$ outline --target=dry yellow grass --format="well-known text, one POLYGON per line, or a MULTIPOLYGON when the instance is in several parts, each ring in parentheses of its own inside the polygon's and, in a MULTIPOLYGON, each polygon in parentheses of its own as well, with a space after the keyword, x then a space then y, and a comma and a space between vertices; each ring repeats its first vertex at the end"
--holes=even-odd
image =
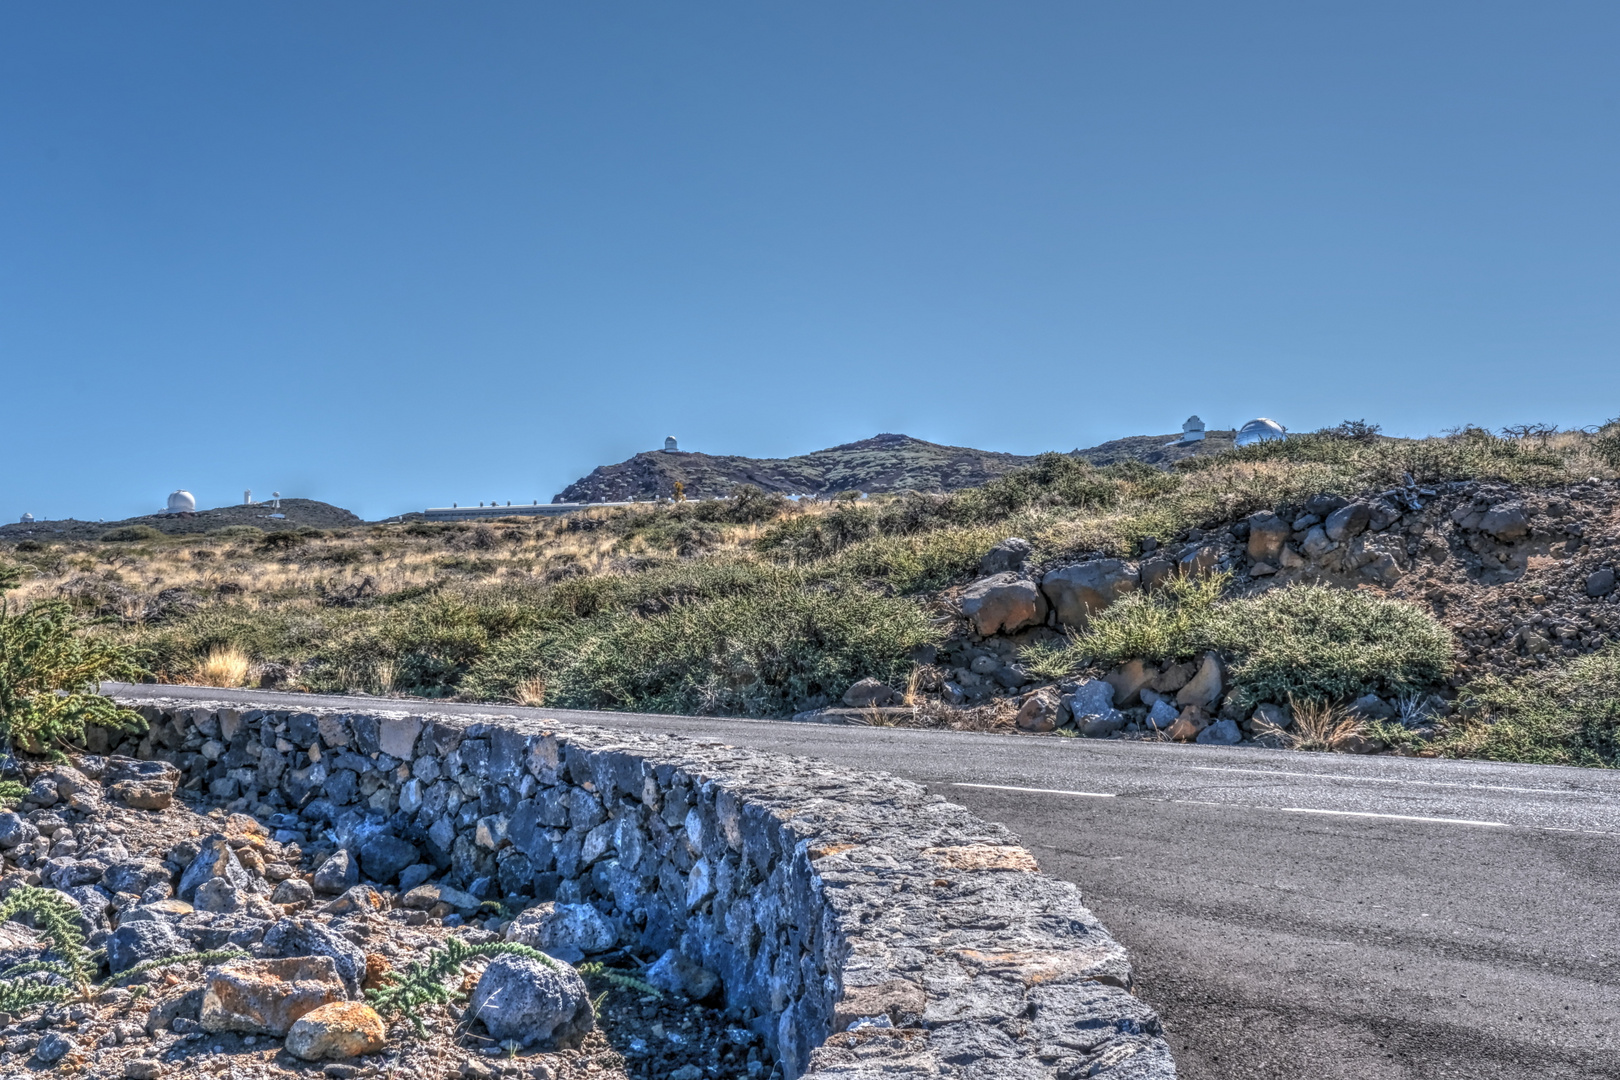
POLYGON ((200 685, 227 688, 240 687, 246 684, 251 667, 251 660, 242 650, 234 646, 215 648, 201 663, 194 675, 194 681, 200 685))

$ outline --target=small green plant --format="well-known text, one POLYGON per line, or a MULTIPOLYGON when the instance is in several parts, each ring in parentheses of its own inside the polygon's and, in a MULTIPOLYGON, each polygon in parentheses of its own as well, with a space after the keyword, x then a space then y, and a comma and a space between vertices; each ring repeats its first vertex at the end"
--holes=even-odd
MULTIPOLYGON (((146 673, 129 647, 87 634, 66 601, 36 601, 16 612, 7 601, 0 600, 0 749, 7 753, 18 743, 33 752, 60 756, 59 746, 82 743, 86 723, 116 730, 136 730, 144 723, 138 714, 95 692, 102 680, 139 678, 146 673)), ((15 586, 20 575, 15 569, 0 570, 0 594, 15 586)))
POLYGON ((0 972, 0 1012, 16 1013, 36 1004, 87 997, 97 965, 87 950, 84 936, 77 923, 80 914, 76 905, 54 890, 25 885, 13 889, 0 904, 0 922, 23 916, 31 916, 36 927, 49 944, 55 958, 25 962, 0 972), (57 976, 62 982, 52 982, 27 977, 39 974, 57 976))
POLYGON ((145 974, 151 971, 192 963, 211 965, 249 956, 247 952, 233 948, 222 950, 193 952, 145 961, 108 978, 100 985, 107 986, 114 986, 145 974))
POLYGON ((26 786, 16 781, 0 780, 0 808, 5 808, 19 803, 28 790, 26 786))
POLYGON ((1044 679, 1065 678, 1091 663, 1110 666, 1126 660, 1139 659, 1157 663, 1182 661, 1209 647, 1210 628, 1221 592, 1231 578, 1227 574, 1175 577, 1153 592, 1129 594, 1092 617, 1088 626, 1060 647, 1031 646, 1020 656, 1030 672, 1044 679))
POLYGON ((1459 699, 1460 714, 1451 737, 1432 744, 1444 754, 1505 761, 1620 768, 1620 645, 1611 644, 1600 651, 1509 681, 1491 675, 1464 686, 1459 699))

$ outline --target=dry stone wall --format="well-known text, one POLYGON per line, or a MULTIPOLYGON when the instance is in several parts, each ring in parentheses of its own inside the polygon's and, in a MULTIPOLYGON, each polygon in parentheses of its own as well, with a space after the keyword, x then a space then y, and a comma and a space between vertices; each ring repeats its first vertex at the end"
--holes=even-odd
POLYGON ((700 984, 707 978, 766 1040, 788 1077, 867 1078, 1172 1078, 1176 1073, 1155 1013, 1132 995, 1129 958, 1083 904, 1075 886, 1046 877, 1010 832, 899 778, 722 745, 501 717, 475 718, 366 712, 262 711, 235 705, 145 701, 148 735, 91 749, 169 761, 183 771, 187 789, 265 818, 292 839, 323 832, 350 851, 359 873, 381 884, 498 899, 518 908, 533 899, 591 905, 619 942, 700 984))

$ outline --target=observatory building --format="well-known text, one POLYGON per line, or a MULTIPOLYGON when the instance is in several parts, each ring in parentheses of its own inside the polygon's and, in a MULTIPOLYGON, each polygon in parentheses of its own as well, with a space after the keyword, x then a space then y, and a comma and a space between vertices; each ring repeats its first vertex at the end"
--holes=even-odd
POLYGON ((177 490, 168 496, 165 512, 169 514, 194 513, 196 509, 196 500, 192 494, 184 490, 177 490))
POLYGON ((20 519, 20 523, 25 524, 29 524, 34 522, 34 517, 30 512, 25 512, 20 519))
POLYGON ((1242 426, 1235 439, 1235 446, 1240 447, 1262 442, 1286 439, 1287 431, 1281 424, 1266 418, 1257 418, 1242 426))
POLYGON ((677 439, 672 435, 666 437, 663 448, 665 452, 677 452, 677 439))

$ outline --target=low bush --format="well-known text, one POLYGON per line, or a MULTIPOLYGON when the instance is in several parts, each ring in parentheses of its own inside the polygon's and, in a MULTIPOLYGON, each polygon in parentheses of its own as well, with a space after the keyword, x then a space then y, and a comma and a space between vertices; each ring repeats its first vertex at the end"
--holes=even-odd
POLYGON ((516 701, 522 688, 544 684, 549 706, 715 714, 784 715, 813 699, 830 700, 864 676, 895 682, 910 668, 908 652, 939 637, 923 610, 910 600, 880 596, 858 588, 807 582, 799 575, 786 572, 741 594, 680 603, 657 615, 603 614, 581 621, 563 621, 519 633, 498 643, 465 679, 466 691, 481 697, 516 701))
POLYGON ((158 540, 164 539, 165 534, 150 525, 132 525, 112 529, 102 534, 99 539, 106 542, 136 542, 158 540))
POLYGON ((1459 700, 1462 721, 1457 732, 1439 746, 1447 754, 1496 760, 1585 766, 1620 767, 1620 645, 1611 645, 1601 651, 1511 681, 1489 676, 1468 685, 1459 700))
POLYGON ((1128 595, 1093 617, 1088 628, 1059 649, 1037 647, 1025 651, 1024 662, 1035 675, 1059 679, 1091 664, 1109 666, 1134 658, 1165 663, 1186 660, 1205 650, 1215 650, 1227 658, 1234 701, 1246 707, 1269 701, 1343 702, 1371 692, 1393 699, 1431 689, 1444 678, 1450 668, 1452 643, 1449 631, 1418 607, 1353 590, 1299 585, 1270 591, 1255 598, 1219 601, 1224 578, 1214 576, 1198 580, 1179 579, 1152 593, 1128 595))

